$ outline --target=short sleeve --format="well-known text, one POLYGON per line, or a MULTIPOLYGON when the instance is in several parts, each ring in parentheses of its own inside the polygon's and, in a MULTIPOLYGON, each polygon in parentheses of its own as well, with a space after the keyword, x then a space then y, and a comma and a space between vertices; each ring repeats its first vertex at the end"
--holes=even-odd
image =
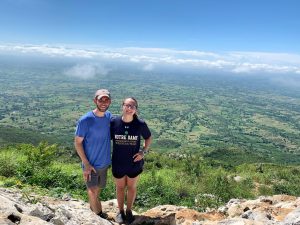
POLYGON ((111 139, 113 139, 114 135, 114 128, 115 120, 115 116, 111 116, 110 123, 110 131, 111 139))
POLYGON ((79 120, 77 124, 76 130, 75 132, 75 136, 81 137, 85 137, 88 130, 87 121, 88 120, 79 120))
POLYGON ((105 113, 106 119, 107 117, 110 121, 112 117, 112 115, 110 111, 106 111, 105 113))
POLYGON ((147 125, 145 121, 142 121, 141 124, 141 134, 144 139, 147 139, 151 137, 151 133, 150 130, 147 125))

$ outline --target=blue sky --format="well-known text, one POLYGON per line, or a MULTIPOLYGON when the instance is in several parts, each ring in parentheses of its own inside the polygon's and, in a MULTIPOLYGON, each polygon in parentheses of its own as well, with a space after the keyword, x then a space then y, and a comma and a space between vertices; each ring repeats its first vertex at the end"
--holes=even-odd
POLYGON ((198 68, 217 69, 233 72, 257 72, 261 71, 300 74, 300 1, 295 0, 153 0, 33 0, 0 0, 0 52, 10 52, 35 53, 56 56, 98 58, 104 57, 143 64, 143 68, 153 69, 159 64, 194 66, 198 68))

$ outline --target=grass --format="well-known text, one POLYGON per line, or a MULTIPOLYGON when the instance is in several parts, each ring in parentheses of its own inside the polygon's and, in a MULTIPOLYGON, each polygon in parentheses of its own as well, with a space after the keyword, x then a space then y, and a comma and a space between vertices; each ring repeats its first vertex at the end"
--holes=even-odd
MULTIPOLYGON (((147 157, 145 170, 139 179, 137 201, 136 199, 135 210, 142 211, 163 204, 170 204, 187 206, 200 211, 210 208, 217 207, 225 203, 231 198, 254 198, 260 195, 273 194, 287 194, 299 196, 300 192, 299 188, 300 184, 300 166, 288 166, 269 164, 243 164, 227 169, 221 166, 215 167, 210 162, 195 156, 186 156, 180 159, 173 156, 171 158, 165 154, 150 153, 147 157), (234 181, 235 176, 241 176, 242 180, 238 182, 234 181)), ((0 185, 6 187, 16 187, 20 188, 26 192, 30 190, 46 195, 50 195, 56 197, 61 197, 66 193, 70 193, 73 197, 82 199, 87 201, 87 197, 85 187, 79 162, 77 163, 60 162, 53 158, 53 163, 38 172, 33 180, 21 180, 18 175, 12 176, 3 176, 3 170, 1 170, 0 185), (55 176, 56 185, 52 185, 45 186, 48 177, 52 183, 55 176), (75 186, 70 185, 73 181, 75 186)), ((15 156, 17 152, 16 162, 22 161, 27 158, 21 155, 23 151, 18 151, 11 149, 1 151, 0 161, 3 166, 9 166, 10 161, 4 160, 15 156)), ((107 200, 115 198, 115 188, 111 172, 109 169, 107 187, 101 192, 101 200, 107 200)), ((22 164, 17 163, 16 167, 22 166, 22 164)))

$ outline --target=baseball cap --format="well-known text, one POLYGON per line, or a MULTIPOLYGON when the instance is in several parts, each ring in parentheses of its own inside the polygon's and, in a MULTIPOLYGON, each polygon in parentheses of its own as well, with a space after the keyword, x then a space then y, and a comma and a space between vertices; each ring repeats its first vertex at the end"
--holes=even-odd
POLYGON ((106 89, 100 89, 96 91, 95 94, 95 98, 100 99, 105 96, 106 97, 110 98, 110 92, 106 89))

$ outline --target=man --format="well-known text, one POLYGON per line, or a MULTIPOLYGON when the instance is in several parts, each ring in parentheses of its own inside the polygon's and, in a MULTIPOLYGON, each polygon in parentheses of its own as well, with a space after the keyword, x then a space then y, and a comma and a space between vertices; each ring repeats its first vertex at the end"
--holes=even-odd
POLYGON ((111 113, 107 110, 111 103, 111 99, 109 91, 105 89, 96 90, 94 101, 96 108, 81 117, 78 122, 75 134, 75 148, 82 162, 83 174, 84 180, 86 183, 89 202, 91 210, 102 218, 107 218, 107 214, 102 211, 102 206, 99 197, 100 191, 106 186, 107 170, 111 163, 110 140, 110 123, 111 113))

